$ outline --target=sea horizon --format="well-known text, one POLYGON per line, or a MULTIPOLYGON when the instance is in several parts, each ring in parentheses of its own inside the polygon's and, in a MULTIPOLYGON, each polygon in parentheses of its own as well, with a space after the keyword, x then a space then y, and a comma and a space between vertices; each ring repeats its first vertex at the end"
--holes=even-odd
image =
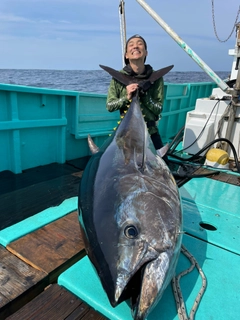
MULTIPOLYGON (((80 91, 84 92, 101 93, 106 94, 111 80, 111 76, 103 70, 65 70, 43 69, 0 69, 0 83, 5 84, 22 85, 26 86, 46 88, 63 90, 80 91)), ((183 83, 214 82, 204 71, 172 71, 164 76, 164 82, 171 83, 183 83)), ((227 79, 230 73, 225 71, 217 71, 215 72, 222 80, 227 79)))

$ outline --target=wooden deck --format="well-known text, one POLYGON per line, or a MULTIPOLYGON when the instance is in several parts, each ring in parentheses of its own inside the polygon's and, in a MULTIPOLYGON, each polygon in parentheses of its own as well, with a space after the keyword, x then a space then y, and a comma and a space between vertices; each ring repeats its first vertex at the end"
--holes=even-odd
POLYGON ((58 276, 61 272, 80 259, 85 255, 83 242, 80 235, 80 230, 77 211, 75 211, 41 228, 11 243, 7 246, 7 250, 34 268, 48 274, 49 279, 49 283, 55 282, 58 276))
POLYGON ((12 254, 6 249, 0 245, 0 320, 5 319, 5 317, 19 309, 23 305, 44 290, 44 289, 48 284, 47 274, 43 271, 37 270, 18 258, 12 254))
POLYGON ((57 278, 61 273, 83 257, 85 253, 80 231, 77 212, 75 211, 9 244, 6 248, 0 247, 0 259, 1 263, 0 276, 1 289, 0 290, 0 319, 4 319, 10 316, 10 319, 97 319, 104 319, 101 315, 90 308, 79 299, 56 284, 57 278))
POLYGON ((46 288, 47 289, 43 292, 17 312, 11 316, 6 319, 11 320, 20 320, 18 319, 31 320, 35 319, 38 320, 50 320, 48 319, 57 320, 81 320, 102 320, 107 319, 101 315, 97 312, 89 307, 81 300, 76 297, 68 291, 62 287, 56 284, 53 284, 46 288))
MULTIPOLYGON (((105 319, 103 317, 66 290, 56 284, 57 279, 60 274, 85 255, 83 242, 81 237, 77 210, 55 221, 10 243, 6 247, 0 246, 0 319, 34 319, 105 319)), ((58 206, 65 199, 77 196, 82 173, 81 162, 73 161, 69 164, 54 164, 27 170, 21 174, 16 175, 7 171, 0 173, 0 230, 7 228, 50 207, 58 206)))
MULTIPOLYGON (((0 245, 0 319, 55 319, 97 319, 101 320, 105 318, 56 283, 58 276, 85 255, 83 243, 81 238, 77 212, 75 211, 11 243, 6 248, 0 245)), ((75 162, 62 165, 56 164, 27 170, 19 175, 15 175, 10 172, 0 172, 0 230, 4 229, 47 208, 59 205, 64 199, 77 196, 82 170, 75 162)), ((222 173, 211 177, 212 179, 224 181, 231 184, 240 185, 240 181, 238 176, 222 173)), ((209 174, 209 170, 201 169, 192 170, 193 175, 209 174)), ((182 185, 191 178, 177 178, 178 186, 182 185)))

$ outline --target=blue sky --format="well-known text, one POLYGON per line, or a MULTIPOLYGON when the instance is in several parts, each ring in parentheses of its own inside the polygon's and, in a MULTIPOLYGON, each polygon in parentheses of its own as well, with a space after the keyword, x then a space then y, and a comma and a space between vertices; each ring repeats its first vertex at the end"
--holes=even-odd
MULTIPOLYGON (((122 66, 119 15, 118 10, 119 0, 0 0, 0 68, 34 69, 93 70, 99 69, 99 63, 118 69, 122 66)), ((235 31, 227 42, 221 43, 216 39, 213 28, 211 0, 145 0, 156 12, 187 44, 213 71, 231 71, 232 57, 228 55, 228 50, 235 48, 235 31)), ((145 11, 136 0, 125 0, 125 4, 127 31, 127 37, 137 33, 144 37, 148 45, 148 56, 147 61, 156 69, 172 64, 176 67, 172 71, 203 71, 145 11)), ((239 0, 231 0, 227 2, 223 0, 215 0, 215 18, 218 35, 224 41, 231 32, 235 21, 239 5, 239 0)))

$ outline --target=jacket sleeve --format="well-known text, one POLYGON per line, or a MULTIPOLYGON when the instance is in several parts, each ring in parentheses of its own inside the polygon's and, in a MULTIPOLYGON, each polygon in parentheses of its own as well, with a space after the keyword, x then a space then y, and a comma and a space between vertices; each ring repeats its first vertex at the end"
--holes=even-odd
POLYGON ((110 85, 108 91, 106 107, 108 111, 112 112, 120 109, 121 108, 125 107, 129 104, 129 100, 127 98, 126 91, 125 87, 122 86, 113 79, 112 79, 110 83, 110 85))
POLYGON ((147 108, 158 118, 159 118, 162 110, 162 108, 164 97, 164 85, 163 78, 160 78, 160 79, 156 81, 144 95, 140 99, 142 103, 147 108))

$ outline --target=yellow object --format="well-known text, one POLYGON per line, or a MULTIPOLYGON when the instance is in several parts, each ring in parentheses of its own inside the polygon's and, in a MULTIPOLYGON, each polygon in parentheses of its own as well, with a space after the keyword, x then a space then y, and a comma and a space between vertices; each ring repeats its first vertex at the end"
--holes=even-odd
POLYGON ((207 152, 206 157, 207 160, 213 162, 223 165, 225 165, 227 164, 229 160, 229 156, 227 152, 223 150, 214 148, 212 149, 211 149, 207 152))

